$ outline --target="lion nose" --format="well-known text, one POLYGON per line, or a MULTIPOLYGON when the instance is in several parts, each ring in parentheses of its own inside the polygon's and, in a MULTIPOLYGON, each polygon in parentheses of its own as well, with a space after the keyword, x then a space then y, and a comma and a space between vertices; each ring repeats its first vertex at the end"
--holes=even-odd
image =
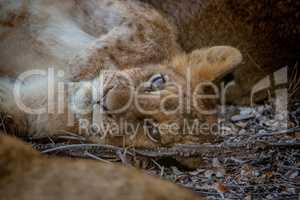
POLYGON ((105 106, 106 111, 111 112, 118 113, 122 113, 126 111, 126 109, 130 104, 130 93, 127 88, 121 88, 121 89, 116 87, 109 90, 106 94, 104 99, 103 100, 103 106, 105 106))

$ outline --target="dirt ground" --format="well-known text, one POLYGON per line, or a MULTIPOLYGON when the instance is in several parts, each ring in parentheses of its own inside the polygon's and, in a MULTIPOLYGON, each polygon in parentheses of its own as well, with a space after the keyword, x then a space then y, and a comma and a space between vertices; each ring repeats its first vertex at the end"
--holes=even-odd
POLYGON ((146 155, 137 154, 134 149, 125 149, 108 146, 104 146, 99 150, 87 150, 84 148, 72 148, 71 143, 86 144, 84 140, 72 135, 66 135, 44 141, 31 141, 36 149, 48 154, 76 157, 99 160, 101 162, 116 162, 141 168, 147 173, 175 183, 192 190, 201 196, 207 197, 209 199, 268 199, 272 200, 276 199, 300 199, 300 102, 295 102, 289 108, 288 121, 283 113, 276 114, 274 109, 271 105, 257 106, 253 108, 245 107, 228 107, 222 124, 220 140, 217 144, 204 144, 197 147, 199 150, 206 149, 201 155, 203 158, 203 163, 196 170, 189 170, 175 162, 171 155, 166 155, 162 158, 157 158, 150 153, 146 155))

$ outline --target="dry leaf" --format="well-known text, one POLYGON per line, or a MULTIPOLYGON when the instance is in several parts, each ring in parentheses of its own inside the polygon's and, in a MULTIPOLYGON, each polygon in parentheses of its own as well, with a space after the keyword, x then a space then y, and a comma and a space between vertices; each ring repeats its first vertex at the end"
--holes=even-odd
POLYGON ((231 191, 227 188, 229 187, 227 187, 222 183, 216 183, 215 185, 215 189, 220 193, 226 193, 231 191))

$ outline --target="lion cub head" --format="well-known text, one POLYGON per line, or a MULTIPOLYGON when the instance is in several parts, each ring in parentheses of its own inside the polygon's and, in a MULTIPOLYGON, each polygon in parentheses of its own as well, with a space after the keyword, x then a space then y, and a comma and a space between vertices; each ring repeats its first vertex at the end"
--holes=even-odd
MULTIPOLYGON (((219 89, 215 84, 219 82, 222 77, 232 71, 242 60, 241 53, 237 49, 227 46, 218 46, 210 48, 196 50, 189 54, 179 55, 172 60, 159 65, 152 65, 141 68, 137 68, 121 71, 103 72, 101 80, 103 89, 97 102, 101 111, 97 110, 93 112, 99 112, 96 122, 105 142, 116 145, 133 145, 137 147, 151 148, 156 147, 169 147, 175 144, 181 143, 201 143, 209 141, 213 138, 212 132, 217 130, 217 103, 221 95, 219 89)), ((97 141, 100 137, 95 137, 97 141)))

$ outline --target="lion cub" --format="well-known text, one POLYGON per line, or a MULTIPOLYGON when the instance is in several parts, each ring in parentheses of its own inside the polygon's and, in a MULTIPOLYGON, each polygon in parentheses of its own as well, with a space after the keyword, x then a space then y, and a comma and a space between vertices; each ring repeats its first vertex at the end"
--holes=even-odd
POLYGON ((0 135, 0 187, 1 199, 12 200, 16 199, 21 200, 57 200, 61 199, 68 200, 78 200, 87 199, 94 200, 99 199, 114 200, 118 199, 131 200, 142 200, 159 199, 163 200, 172 199, 185 200, 200 199, 190 192, 183 189, 170 183, 165 182, 143 174, 133 169, 128 169, 118 166, 105 164, 84 160, 67 160, 56 158, 54 159, 43 157, 22 142, 8 136, 0 135))
POLYGON ((204 143, 214 138, 218 127, 217 118, 218 113, 217 102, 222 93, 215 84, 224 76, 234 70, 242 60, 242 55, 238 49, 228 46, 217 46, 193 51, 189 54, 179 54, 170 61, 166 61, 159 64, 123 70, 101 72, 100 76, 90 81, 84 81, 77 84, 72 84, 55 81, 53 86, 49 80, 44 78, 31 80, 12 82, 6 79, 0 78, 0 111, 3 115, 4 127, 11 134, 35 138, 40 138, 72 132, 96 143, 105 143, 120 146, 134 146, 138 148, 144 148, 171 147, 176 144, 204 143))

